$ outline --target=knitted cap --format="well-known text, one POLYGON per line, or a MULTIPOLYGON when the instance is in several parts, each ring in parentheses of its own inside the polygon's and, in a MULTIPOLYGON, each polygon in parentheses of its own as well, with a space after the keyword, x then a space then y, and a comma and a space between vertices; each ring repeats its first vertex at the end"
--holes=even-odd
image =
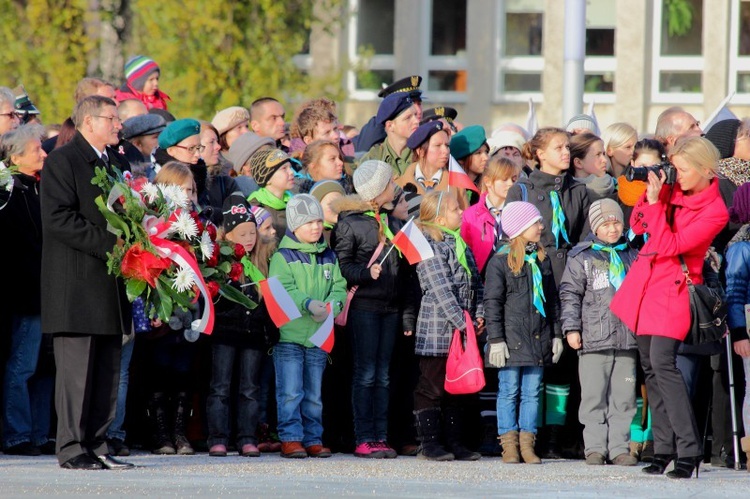
POLYGON ((734 193, 732 205, 729 209, 730 221, 739 224, 745 224, 750 223, 750 183, 744 183, 734 193))
POLYGON ((292 197, 287 204, 286 211, 287 226, 292 233, 304 224, 318 220, 323 220, 324 217, 322 208, 318 200, 308 194, 299 194, 292 197))
POLYGON ((345 195, 345 191, 342 185, 338 181, 332 180, 323 180, 315 183, 312 187, 308 193, 315 198, 320 202, 322 202, 322 199, 328 194, 335 192, 345 195))
POLYGON ((380 160, 367 160, 361 164, 354 172, 353 177, 353 182, 355 190, 364 201, 371 201, 383 192, 386 188, 391 180, 393 173, 390 165, 380 160))
POLYGON ((490 148, 490 155, 492 155, 504 147, 513 147, 521 151, 526 141, 524 137, 518 133, 507 130, 497 130, 486 140, 490 148))
POLYGON ((261 149, 252 154, 249 159, 250 161, 251 175, 260 187, 265 187, 275 172, 285 164, 290 162, 291 158, 285 153, 278 149, 261 149))
POLYGON ((271 217, 271 214, 264 208, 260 206, 251 206, 250 210, 255 217, 257 226, 260 227, 267 219, 271 217))
POLYGON ((245 107, 233 106, 217 112, 211 123, 221 135, 244 122, 250 121, 250 113, 245 107))
POLYGON ((145 56, 138 55, 127 61, 125 65, 125 76, 127 81, 130 86, 139 91, 142 91, 146 81, 153 72, 160 72, 160 69, 156 62, 145 56))
POLYGON ((161 149, 166 149, 175 145, 189 137, 200 134, 200 123, 194 119, 181 119, 169 123, 159 136, 158 144, 161 149))
POLYGON ((609 198, 603 198, 593 202, 590 206, 588 216, 590 225, 593 233, 596 234, 597 229, 606 222, 615 221, 622 223, 624 223, 624 217, 622 209, 617 202, 609 198))
POLYGON ((509 239, 513 239, 521 235, 527 229, 542 218, 538 209, 532 203, 521 201, 507 203, 502 211, 501 218, 501 226, 503 231, 509 239))
POLYGON ((236 227, 242 223, 249 222, 256 223, 256 219, 252 213, 249 205, 243 196, 234 194, 227 197, 222 206, 223 216, 223 225, 224 229, 227 233, 232 231, 236 227))
POLYGON ((741 124, 741 120, 732 119, 720 121, 716 123, 706 132, 705 136, 718 150, 722 159, 732 157, 734 153, 738 130, 741 124))
POLYGON ((230 147, 226 155, 227 159, 231 162, 235 171, 239 173, 243 167, 254 153, 264 146, 275 148, 275 141, 269 137, 261 137, 253 132, 248 132, 236 138, 230 147))
POLYGON ((586 114, 581 114, 572 117, 566 125, 565 130, 569 132, 572 132, 577 129, 585 129, 589 130, 596 135, 600 135, 598 124, 594 118, 586 114))

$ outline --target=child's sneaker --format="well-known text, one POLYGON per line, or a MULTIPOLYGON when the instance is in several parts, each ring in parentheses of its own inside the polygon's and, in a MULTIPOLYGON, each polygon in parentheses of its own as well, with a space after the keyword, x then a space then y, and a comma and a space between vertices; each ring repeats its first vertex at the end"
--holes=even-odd
POLYGON ((209 450, 209 456, 216 457, 226 457, 227 455, 227 449, 225 445, 221 444, 216 444, 212 446, 211 446, 209 450))
POLYGON ((380 442, 376 442, 376 443, 384 453, 384 457, 388 459, 392 459, 397 457, 397 452, 392 448, 388 445, 386 441, 378 441, 380 442))
POLYGON ((384 450, 380 446, 378 442, 365 442, 358 445, 355 449, 354 454, 356 457, 381 459, 386 457, 384 450))

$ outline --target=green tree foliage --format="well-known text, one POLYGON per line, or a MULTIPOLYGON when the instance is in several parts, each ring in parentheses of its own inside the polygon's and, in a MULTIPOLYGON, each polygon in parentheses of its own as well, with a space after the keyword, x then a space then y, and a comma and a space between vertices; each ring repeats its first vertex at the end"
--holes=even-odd
POLYGON ((70 115, 74 104, 73 94, 78 80, 85 76, 88 52, 95 47, 95 43, 86 36, 85 29, 87 0, 0 0, 0 9, 3 21, 0 25, 0 65, 3 69, 0 78, 0 85, 12 87, 23 83, 37 107, 43 110, 45 122, 60 122, 70 115))

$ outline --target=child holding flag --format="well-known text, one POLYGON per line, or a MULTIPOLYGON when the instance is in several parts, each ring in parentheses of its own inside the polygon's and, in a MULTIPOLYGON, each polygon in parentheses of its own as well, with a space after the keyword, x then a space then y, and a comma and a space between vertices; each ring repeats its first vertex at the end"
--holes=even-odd
POLYGON ((503 462, 538 464, 542 463, 534 451, 542 376, 545 365, 557 363, 562 353, 562 336, 559 321, 559 303, 549 258, 540 242, 543 230, 542 217, 536 206, 526 202, 513 202, 505 205, 501 217, 502 229, 510 242, 502 247, 490 260, 487 268, 484 303, 488 342, 487 365, 498 367, 497 423, 498 433, 503 449, 503 462))
POLYGON ((210 337, 212 344, 212 368, 209 394, 207 398, 207 415, 209 456, 226 457, 231 432, 230 403, 230 390, 235 372, 239 381, 237 389, 236 432, 237 448, 241 456, 256 457, 260 455, 255 434, 259 418, 260 380, 261 361, 270 339, 270 332, 275 331, 270 321, 265 307, 261 304, 258 284, 268 272, 269 248, 275 247, 265 243, 258 237, 256 220, 243 196, 231 195, 223 203, 223 238, 242 248, 234 253, 244 253, 241 259, 244 271, 238 282, 231 282, 259 306, 252 310, 220 296, 215 304, 216 320, 213 333, 210 337))
POLYGON ((584 425, 583 435, 585 447, 586 463, 592 465, 603 465, 608 457, 614 465, 633 466, 639 461, 629 453, 630 425, 636 410, 635 390, 637 346, 635 335, 609 310, 609 305, 637 254, 636 250, 629 247, 623 235, 623 211, 615 200, 604 198, 593 202, 588 213, 592 234, 570 251, 560 287, 562 329, 571 348, 579 351, 579 374, 581 386, 581 401, 578 420, 584 425))
MULTIPOLYGON (((321 392, 322 378, 333 336, 333 317, 341 312, 346 295, 346 282, 342 276, 335 253, 327 246, 323 238, 323 211, 318 201, 307 193, 292 197, 286 207, 287 232, 271 260, 269 276, 275 276, 291 297, 301 316, 281 326, 279 343, 274 347, 273 355, 276 372, 276 391, 279 437, 282 442, 281 456, 286 458, 331 457, 331 451, 322 445, 322 403, 321 392)), ((267 301, 274 297, 264 296, 267 301)))
POLYGON ((420 210, 420 224, 427 235, 434 257, 423 260, 417 264, 417 272, 423 293, 422 302, 417 322, 415 351, 418 357, 421 372, 414 394, 414 411, 418 435, 421 442, 418 458, 441 461, 457 459, 474 461, 480 458, 480 454, 466 449, 462 442, 465 404, 477 395, 452 395, 445 392, 446 359, 454 330, 466 331, 467 327, 464 310, 477 320, 480 333, 484 324, 483 311, 483 288, 480 275, 472 253, 459 234, 462 212, 455 197, 444 191, 434 191, 424 197, 420 210), (445 436, 446 450, 441 444, 441 434, 445 436), (443 431, 441 433, 441 414, 443 431))

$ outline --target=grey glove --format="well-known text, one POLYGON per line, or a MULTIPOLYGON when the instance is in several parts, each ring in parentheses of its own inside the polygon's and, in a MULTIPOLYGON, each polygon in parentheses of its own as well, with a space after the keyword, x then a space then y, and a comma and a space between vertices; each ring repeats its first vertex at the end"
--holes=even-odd
POLYGON ((489 361, 492 367, 502 368, 505 367, 506 359, 510 358, 509 350, 506 342, 500 342, 498 343, 494 343, 489 345, 490 350, 488 355, 489 361))
POLYGON ((552 343, 552 350, 553 356, 552 361, 555 365, 558 362, 562 355, 564 349, 563 347, 563 343, 562 339, 558 338, 553 338, 552 343))
POLYGON ((311 315, 314 321, 319 322, 323 322, 326 318, 328 316, 328 312, 326 308, 326 304, 324 302, 317 300, 312 300, 308 303, 307 308, 311 315))

